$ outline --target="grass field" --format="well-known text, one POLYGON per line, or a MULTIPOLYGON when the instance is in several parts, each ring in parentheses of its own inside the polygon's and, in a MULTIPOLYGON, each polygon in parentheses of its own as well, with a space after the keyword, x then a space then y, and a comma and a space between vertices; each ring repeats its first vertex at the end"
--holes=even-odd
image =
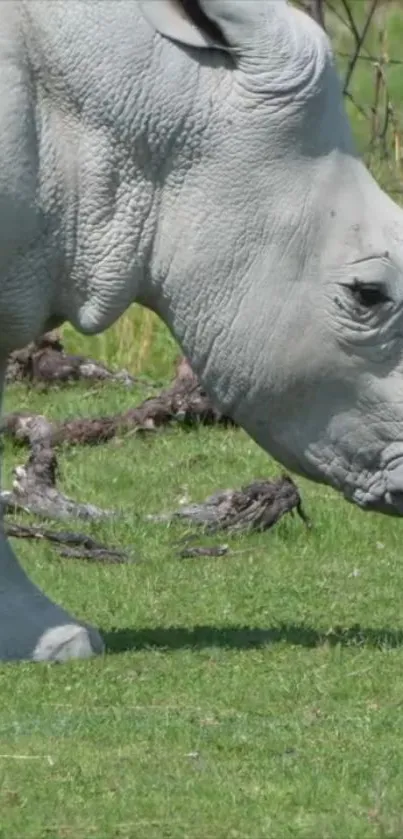
MULTIPOLYGON (((269 534, 213 539, 230 544, 231 554, 219 559, 179 559, 178 542, 189 529, 144 523, 142 515, 175 508, 183 498, 200 499, 220 487, 241 485, 252 479, 278 473, 278 468, 239 430, 203 429, 188 431, 178 428, 145 440, 136 434, 102 448, 66 450, 61 460, 63 489, 75 497, 122 508, 122 522, 94 526, 88 530, 108 543, 129 548, 134 561, 131 566, 90 566, 78 561, 57 558, 51 547, 19 542, 15 545, 32 577, 55 598, 103 628, 109 652, 104 659, 58 667, 24 665, 0 667, 0 836, 9 837, 178 839, 289 839, 345 839, 400 838, 403 834, 403 646, 401 523, 359 513, 329 491, 299 482, 314 528, 309 534, 298 519, 288 518, 269 534)), ((96 393, 74 388, 38 396, 19 387, 9 392, 6 408, 34 408, 54 417, 103 413, 132 405, 132 395, 119 387, 98 389, 96 393)), ((10 483, 10 467, 21 460, 21 451, 7 449, 6 482, 10 483)))
MULTIPOLYGON (((59 558, 51 546, 13 540, 19 556, 35 581, 72 611, 101 627, 108 647, 105 658, 57 667, 24 664, 0 666, 0 839, 403 839, 403 598, 402 523, 357 511, 329 490, 297 479, 314 528, 309 533, 297 518, 284 519, 272 532, 258 535, 199 537, 198 542, 229 543, 230 554, 218 559, 179 559, 179 541, 191 532, 184 525, 167 526, 144 522, 145 514, 174 509, 185 499, 197 500, 220 488, 239 486, 281 471, 241 430, 174 428, 146 438, 132 434, 100 448, 62 450, 61 485, 66 494, 107 507, 121 508, 120 520, 86 527, 97 538, 130 551, 134 563, 126 566, 103 566, 59 558)), ((135 306, 118 325, 99 338, 85 341, 66 328, 67 346, 164 382, 171 376, 177 347, 161 323, 135 306)), ((134 393, 118 386, 86 388, 75 386, 42 394, 19 386, 8 389, 5 410, 36 410, 50 417, 109 414, 126 408, 148 395, 145 383, 134 393)), ((3 483, 10 487, 12 468, 25 454, 7 443, 3 483)), ((368 81, 364 75, 356 81, 364 89, 368 81)))

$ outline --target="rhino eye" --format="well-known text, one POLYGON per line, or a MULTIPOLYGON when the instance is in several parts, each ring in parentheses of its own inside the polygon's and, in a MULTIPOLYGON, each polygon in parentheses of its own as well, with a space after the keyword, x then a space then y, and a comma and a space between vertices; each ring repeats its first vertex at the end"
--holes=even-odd
POLYGON ((383 287, 378 285, 364 284, 360 283, 355 279, 353 284, 350 288, 355 299, 363 308, 371 308, 389 302, 390 300, 383 287))

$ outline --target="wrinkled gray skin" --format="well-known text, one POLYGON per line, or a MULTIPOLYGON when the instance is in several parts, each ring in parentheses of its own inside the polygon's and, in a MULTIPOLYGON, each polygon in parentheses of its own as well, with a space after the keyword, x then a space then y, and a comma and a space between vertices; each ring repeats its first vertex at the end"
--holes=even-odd
MULTIPOLYGON (((67 320, 84 333, 94 334, 111 325, 135 299, 153 309, 165 320, 215 401, 286 467, 332 486, 363 507, 390 513, 403 513, 403 212, 383 193, 355 155, 328 39, 314 22, 281 0, 199 0, 200 7, 218 29, 195 27, 171 0, 51 1, 0 3, 0 365, 4 373, 7 352, 28 342, 50 327, 67 320)), ((87 656, 103 648, 98 633, 78 623, 35 588, 22 571, 3 536, 0 545, 0 658, 45 660, 87 656)))

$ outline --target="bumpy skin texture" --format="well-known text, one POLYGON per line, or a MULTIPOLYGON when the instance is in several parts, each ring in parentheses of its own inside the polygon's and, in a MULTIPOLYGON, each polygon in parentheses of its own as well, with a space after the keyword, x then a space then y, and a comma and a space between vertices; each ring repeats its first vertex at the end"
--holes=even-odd
MULTIPOLYGON (((230 414, 265 448, 285 465, 317 481, 329 483, 361 506, 393 514, 403 512, 403 212, 381 191, 355 154, 328 39, 313 21, 281 0, 199 0, 200 8, 220 32, 220 48, 211 48, 212 34, 196 28, 169 0, 56 0, 15 0, 0 4, 0 359, 2 366, 7 352, 37 337, 45 328, 67 320, 87 334, 105 330, 135 299, 157 311, 173 331, 200 378, 225 413, 230 414)), ((66 658, 99 650, 101 641, 31 588, 4 539, 0 544, 0 658, 66 658)))

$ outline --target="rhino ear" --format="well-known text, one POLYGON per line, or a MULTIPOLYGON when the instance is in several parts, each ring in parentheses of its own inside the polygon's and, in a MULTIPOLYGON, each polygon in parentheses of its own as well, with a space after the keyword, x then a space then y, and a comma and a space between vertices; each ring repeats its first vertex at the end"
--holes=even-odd
POLYGON ((188 46, 202 48, 216 48, 227 50, 229 46, 218 25, 204 12, 203 5, 209 6, 211 3, 204 4, 196 0, 140 0, 139 6, 145 18, 159 33, 168 38, 188 46))
POLYGON ((215 47, 228 52, 237 54, 261 52, 262 44, 266 53, 268 33, 275 31, 275 21, 289 15, 288 0, 140 0, 139 5, 146 19, 161 34, 188 46, 210 48, 215 47))

